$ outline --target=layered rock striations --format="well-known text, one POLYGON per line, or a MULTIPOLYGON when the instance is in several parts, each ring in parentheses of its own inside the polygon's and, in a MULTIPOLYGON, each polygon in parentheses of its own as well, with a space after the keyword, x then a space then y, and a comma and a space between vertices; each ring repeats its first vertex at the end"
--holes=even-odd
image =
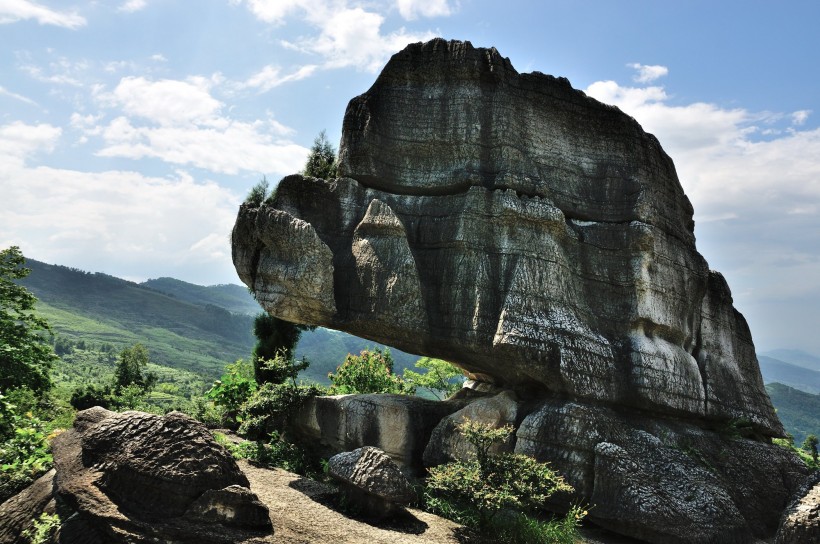
POLYGON ((345 116, 338 179, 331 182, 295 176, 283 179, 272 202, 260 207, 242 206, 233 235, 233 256, 238 273, 269 313, 287 320, 333 327, 413 352, 451 360, 483 380, 518 389, 540 389, 559 396, 674 415, 718 420, 749 419, 762 434, 778 436, 784 433, 764 390, 747 323, 734 308, 724 277, 712 271, 694 246, 692 207, 683 192, 672 162, 652 135, 645 133, 634 119, 577 91, 565 80, 538 73, 520 74, 493 49, 476 49, 466 42, 433 41, 409 46, 392 58, 371 89, 350 102, 345 116))
POLYGON ((296 175, 282 179, 274 196, 262 205, 242 205, 233 232, 233 259, 239 275, 270 314, 289 321, 339 329, 408 351, 452 361, 502 396, 466 406, 469 397, 442 409, 437 428, 426 418, 405 417, 412 448, 378 429, 395 427, 396 416, 386 404, 369 402, 368 417, 357 420, 345 406, 365 401, 365 396, 315 399, 294 422, 294 435, 309 435, 311 444, 340 452, 365 445, 381 447, 408 469, 466 455, 452 429, 463 416, 517 428, 508 448, 552 463, 576 489, 576 497, 593 504, 590 519, 614 530, 652 542, 747 542, 774 534, 784 508, 808 471, 793 454, 770 444, 769 438, 785 434, 763 386, 748 325, 732 304, 729 286, 696 251, 691 206, 682 190, 672 162, 652 135, 645 133, 634 119, 573 89, 566 80, 538 73, 520 74, 494 49, 473 48, 468 42, 433 41, 409 46, 391 59, 370 90, 350 102, 344 120, 338 179, 327 181, 296 175), (339 413, 356 433, 339 436, 339 413))

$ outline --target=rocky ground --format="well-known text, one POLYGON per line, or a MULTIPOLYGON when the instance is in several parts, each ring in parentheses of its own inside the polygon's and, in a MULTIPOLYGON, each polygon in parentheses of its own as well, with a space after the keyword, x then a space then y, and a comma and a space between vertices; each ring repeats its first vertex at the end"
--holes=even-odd
MULTIPOLYGON (((260 468, 245 461, 239 461, 240 467, 250 482, 252 490, 269 509, 276 534, 267 541, 285 544, 363 544, 408 544, 423 543, 427 544, 452 543, 487 544, 491 541, 471 533, 461 526, 443 518, 409 507, 406 516, 389 522, 372 523, 352 515, 347 515, 339 511, 335 490, 332 486, 311 480, 283 470, 260 468)), ((630 544, 638 541, 592 527, 584 527, 582 533, 581 544, 630 544)))

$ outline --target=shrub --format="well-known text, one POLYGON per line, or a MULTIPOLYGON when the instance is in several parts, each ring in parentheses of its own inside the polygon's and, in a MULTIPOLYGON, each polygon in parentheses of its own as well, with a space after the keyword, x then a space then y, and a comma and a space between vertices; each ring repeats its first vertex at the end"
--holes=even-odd
POLYGON ((4 419, 3 425, 7 428, 6 439, 0 442, 0 496, 0 503, 21 490, 50 468, 52 463, 52 459, 43 422, 30 412, 19 414, 14 406, 0 399, 0 405, 4 405, 0 410, 4 419))
POLYGON ((264 176, 263 179, 254 186, 246 197, 244 203, 252 205, 259 206, 268 198, 269 186, 267 179, 264 176))
POLYGON ((393 360, 388 350, 362 350, 359 356, 348 354, 344 362, 337 369, 336 373, 329 373, 328 377, 332 384, 330 390, 331 394, 372 393, 414 394, 415 386, 411 383, 406 382, 400 377, 393 374, 393 360))
POLYGON ((265 383, 256 391, 243 407, 240 416, 242 421, 238 432, 253 440, 263 439, 277 431, 282 431, 286 423, 308 398, 322 394, 322 389, 314 385, 296 385, 289 383, 279 384, 265 383))
POLYGON ((546 464, 524 455, 505 453, 491 456, 490 447, 495 443, 505 439, 512 433, 512 427, 506 426, 499 429, 466 420, 458 429, 475 448, 476 454, 473 460, 447 463, 430 469, 424 500, 428 509, 472 528, 493 531, 499 542, 531 543, 572 541, 577 526, 585 513, 576 507, 564 518, 540 522, 535 516, 544 506, 547 499, 556 492, 569 492, 573 489, 546 464), (517 511, 517 515, 497 518, 498 512, 510 509, 517 511))
POLYGON ((45 544, 51 541, 56 531, 60 526, 61 522, 58 514, 52 514, 42 513, 38 518, 34 520, 31 528, 23 532, 22 536, 26 537, 32 544, 45 544))
POLYGON ((74 390, 70 399, 70 403, 76 410, 82 410, 96 406, 100 406, 107 409, 112 407, 114 403, 113 398, 113 392, 110 386, 99 384, 88 384, 74 390))
POLYGON ((279 433, 273 431, 267 443, 260 441, 246 441, 235 443, 226 440, 223 435, 215 434, 215 438, 231 453, 234 458, 248 460, 263 466, 276 467, 292 472, 303 475, 313 474, 317 472, 318 467, 312 463, 304 451, 297 446, 285 440, 279 433))
POLYGON ((226 367, 226 372, 217 380, 205 395, 213 401, 214 405, 222 408, 225 423, 230 426, 236 425, 239 421, 239 413, 243 404, 247 402, 257 388, 257 384, 253 377, 253 369, 251 364, 240 359, 226 367))
POLYGON ((324 129, 315 139, 307 159, 305 167, 303 171, 303 175, 329 180, 335 178, 337 174, 337 168, 336 153, 333 147, 327 139, 324 129))

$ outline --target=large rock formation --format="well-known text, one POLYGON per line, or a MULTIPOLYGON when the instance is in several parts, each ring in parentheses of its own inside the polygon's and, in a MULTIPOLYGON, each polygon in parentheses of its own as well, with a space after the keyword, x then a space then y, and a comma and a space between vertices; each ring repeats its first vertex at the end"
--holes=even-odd
POLYGON ((581 496, 604 501, 598 521, 633 535, 660 542, 673 532, 685 542, 693 524, 727 513, 725 523, 702 534, 715 541, 742 541, 753 534, 773 533, 779 514, 805 471, 793 458, 768 444, 768 438, 785 434, 763 386, 748 325, 732 305, 731 293, 721 274, 710 270, 695 246, 691 205, 682 190, 672 162, 652 135, 645 133, 634 119, 573 89, 567 80, 538 73, 520 74, 494 49, 473 48, 468 42, 433 41, 409 46, 392 58, 369 91, 351 101, 344 117, 338 180, 327 181, 296 175, 282 179, 274 196, 262 205, 242 205, 233 232, 233 259, 239 275, 270 314, 289 321, 339 329, 405 350, 456 362, 477 380, 514 391, 527 404, 516 411, 516 448, 564 468, 581 496), (666 481, 642 482, 630 498, 616 494, 632 465, 647 473, 669 462, 686 469, 675 449, 687 449, 691 443, 706 449, 714 473, 695 476, 690 485, 708 484, 695 504, 686 504, 685 488, 666 481), (645 494, 678 494, 676 506, 630 525, 618 517, 642 512, 645 494), (774 488, 766 491, 736 474, 745 461, 774 488), (736 460, 714 467, 720 451, 736 460), (635 448, 635 441, 649 436, 651 448, 635 448), (746 439, 730 437, 739 428, 746 439), (747 506, 736 503, 757 494, 747 506))

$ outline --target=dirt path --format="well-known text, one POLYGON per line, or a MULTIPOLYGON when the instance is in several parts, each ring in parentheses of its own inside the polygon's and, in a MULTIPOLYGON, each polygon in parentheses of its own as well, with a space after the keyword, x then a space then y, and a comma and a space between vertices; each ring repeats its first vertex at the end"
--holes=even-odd
POLYGON ((460 526, 448 520, 414 509, 408 509, 408 516, 388 524, 372 525, 362 520, 349 517, 327 506, 333 504, 334 488, 279 469, 262 469, 240 460, 239 466, 251 482, 251 488, 269 508, 275 532, 270 542, 286 544, 363 544, 453 544, 475 542, 467 538, 460 526))

